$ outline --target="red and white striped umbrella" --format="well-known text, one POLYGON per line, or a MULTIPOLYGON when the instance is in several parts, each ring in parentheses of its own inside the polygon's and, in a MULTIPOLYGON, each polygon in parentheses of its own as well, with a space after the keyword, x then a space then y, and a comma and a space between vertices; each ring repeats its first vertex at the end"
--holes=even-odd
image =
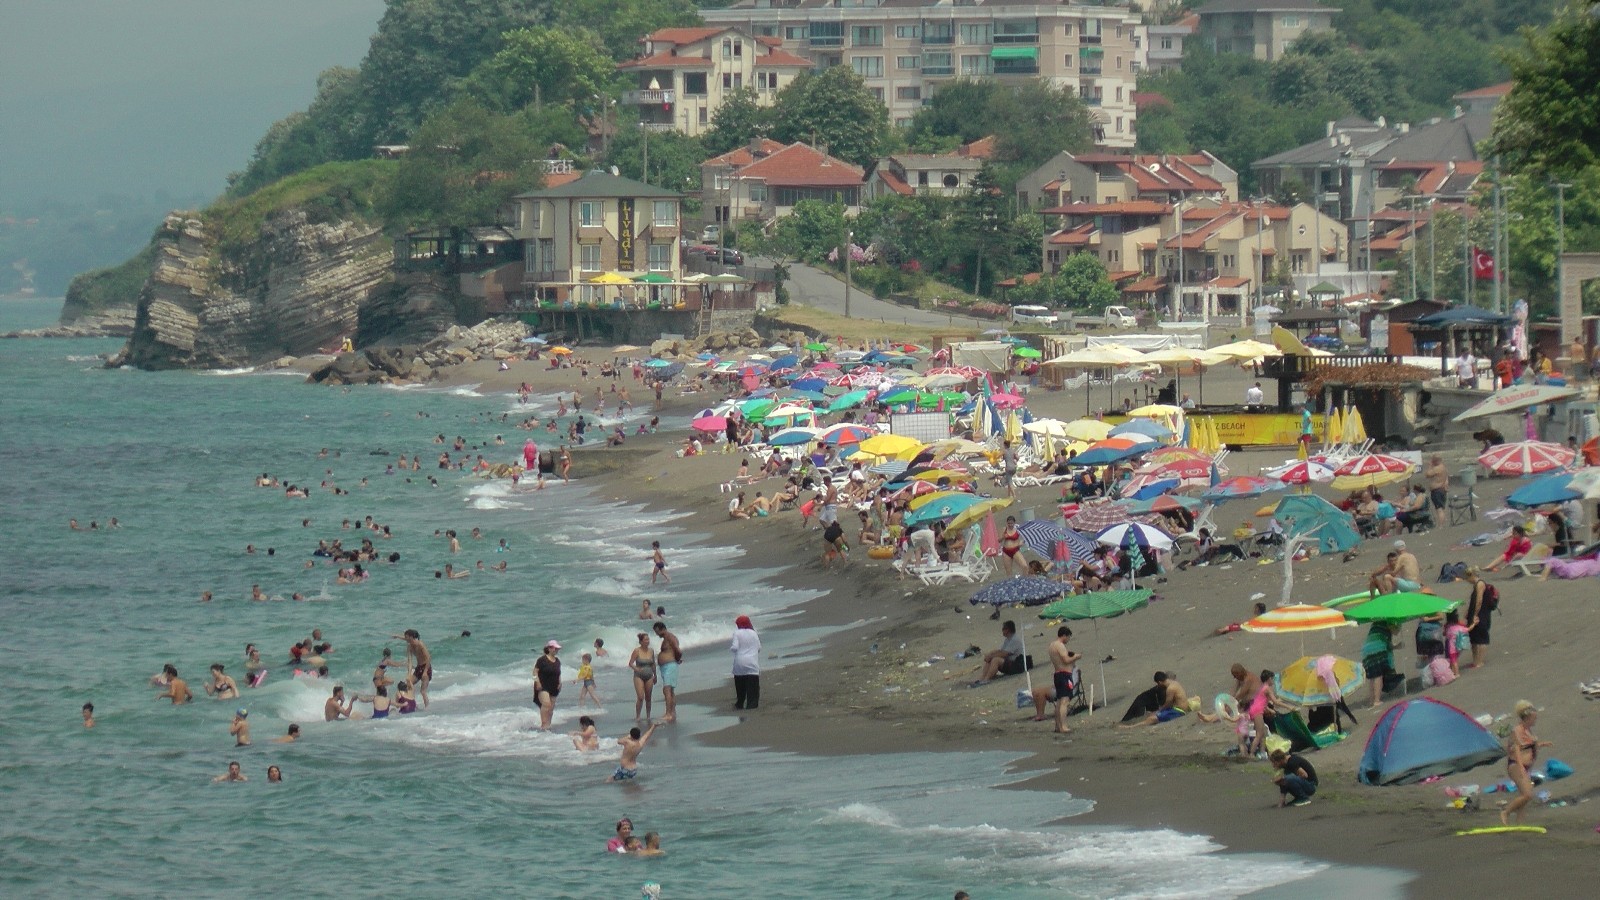
POLYGON ((1330 482, 1335 476, 1335 470, 1324 463, 1307 459, 1280 468, 1268 470, 1262 474, 1268 477, 1286 484, 1300 485, 1330 482))
POLYGON ((1542 473, 1562 468, 1573 462, 1576 453, 1561 444, 1535 441, 1524 441, 1497 445, 1478 457, 1479 464, 1496 474, 1513 476, 1542 473))
POLYGON ((985 371, 972 366, 963 365, 932 368, 923 373, 928 376, 947 375, 956 375, 969 379, 982 378, 987 375, 985 371))
POLYGON ((1339 465, 1334 471, 1334 476, 1370 476, 1375 475, 1409 473, 1415 468, 1410 462, 1390 455, 1369 453, 1356 456, 1339 465))
POLYGON ((859 370, 832 378, 828 381, 828 385, 845 387, 855 389, 877 387, 892 379, 881 371, 869 370, 859 370))
POLYGON ((1136 470, 1136 476, 1147 476, 1159 479, 1175 478, 1186 481, 1208 482, 1211 474, 1212 463, 1209 459, 1174 458, 1151 464, 1147 464, 1136 470))
POLYGON ((1097 532, 1110 526, 1129 522, 1131 517, 1129 509, 1125 504, 1113 501, 1097 500, 1083 503, 1068 522, 1069 526, 1078 531, 1085 532, 1097 532))

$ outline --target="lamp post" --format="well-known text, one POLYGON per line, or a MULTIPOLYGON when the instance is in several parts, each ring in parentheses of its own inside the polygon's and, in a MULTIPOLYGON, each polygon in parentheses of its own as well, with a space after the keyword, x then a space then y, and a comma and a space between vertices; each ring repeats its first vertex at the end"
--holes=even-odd
MULTIPOLYGON (((1556 212, 1558 233, 1557 267, 1558 293, 1557 308, 1562 310, 1565 300, 1565 271, 1564 254, 1565 250, 1564 227, 1564 190, 1572 185, 1557 181, 1554 184, 1557 194, 1556 212)), ((1570 335, 1563 335, 1563 340, 1570 340, 1570 335)))
POLYGON ((1251 204, 1256 208, 1258 219, 1257 242, 1256 307, 1262 306, 1264 300, 1264 284, 1266 276, 1266 270, 1264 254, 1263 233, 1267 219, 1264 209, 1265 199, 1255 201, 1251 204))
POLYGON ((842 251, 844 258, 844 315, 847 319, 851 316, 852 283, 851 278, 851 250, 853 243, 853 231, 847 230, 845 234, 846 240, 842 251))
POLYGON ((1436 255, 1436 229, 1434 220, 1437 197, 1429 197, 1429 208, 1430 212, 1428 222, 1430 245, 1430 285, 1429 300, 1437 300, 1436 278, 1437 274, 1436 255))
POLYGON ((1410 230, 1411 250, 1410 254, 1411 258, 1410 300, 1414 302, 1418 298, 1417 289, 1417 255, 1419 249, 1417 245, 1417 210, 1416 203, 1419 198, 1414 195, 1411 199, 1411 226, 1410 230))

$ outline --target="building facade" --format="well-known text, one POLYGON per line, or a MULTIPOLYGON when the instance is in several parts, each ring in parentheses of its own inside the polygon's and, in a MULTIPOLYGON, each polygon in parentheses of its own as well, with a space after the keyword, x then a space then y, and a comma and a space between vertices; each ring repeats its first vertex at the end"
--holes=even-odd
POLYGON ((1197 197, 1230 200, 1238 198, 1238 174, 1209 152, 1168 155, 1137 155, 1098 153, 1076 154, 1063 151, 1017 182, 1019 209, 1070 204, 1102 204, 1130 200, 1168 202, 1197 197))
POLYGON ((703 208, 710 213, 708 221, 734 225, 743 220, 768 221, 788 213, 802 199, 843 203, 850 215, 859 211, 864 170, 801 142, 787 145, 760 137, 744 146, 701 163, 703 208))
MULTIPOLYGON (((649 274, 679 283, 682 275, 679 248, 682 194, 603 172, 591 171, 570 182, 515 196, 511 235, 524 242, 524 286, 535 299, 590 303, 607 301, 621 294, 613 285, 595 279, 613 272, 624 276, 649 274)), ((645 292, 671 290, 671 284, 643 286, 645 292)))
POLYGON ((1198 39, 1214 52, 1249 54, 1260 60, 1271 61, 1280 58, 1296 40, 1309 33, 1332 30, 1334 16, 1343 10, 1327 7, 1315 0, 1211 0, 1196 11, 1199 17, 1198 39))
POLYGON ((619 71, 637 86, 623 93, 622 104, 637 107, 640 125, 651 130, 675 130, 696 136, 707 130, 717 109, 732 93, 747 88, 753 91, 760 106, 772 105, 778 91, 801 72, 811 69, 813 62, 782 49, 775 37, 758 38, 737 27, 663 28, 641 39, 641 56, 618 65, 619 71))
POLYGON ((1134 145, 1136 113, 1132 98, 1143 49, 1143 27, 1138 16, 1125 7, 1003 0, 741 0, 729 8, 700 10, 707 24, 738 27, 760 38, 779 38, 790 52, 808 57, 818 69, 847 64, 864 77, 867 87, 887 105, 892 122, 903 127, 941 86, 959 78, 1041 78, 1082 98, 1092 111, 1098 144, 1108 147, 1130 148, 1134 145))

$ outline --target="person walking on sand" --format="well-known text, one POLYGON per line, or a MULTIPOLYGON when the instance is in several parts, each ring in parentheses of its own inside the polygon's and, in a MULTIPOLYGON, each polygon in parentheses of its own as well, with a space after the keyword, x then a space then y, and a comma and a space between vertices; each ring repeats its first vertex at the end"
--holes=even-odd
POLYGON ((761 644, 750 618, 746 615, 736 617, 736 629, 732 638, 731 649, 733 656, 732 674, 735 690, 734 709, 754 709, 759 706, 760 694, 759 664, 761 644))
POLYGON ((433 673, 431 662, 431 654, 425 644, 421 641, 419 632, 414 629, 408 629, 401 635, 392 635, 393 638, 406 640, 407 648, 407 665, 413 673, 412 683, 415 687, 422 700, 424 709, 428 706, 428 689, 433 673))
MULTIPOLYGON (((1076 688, 1077 675, 1076 666, 1081 657, 1080 653, 1068 649, 1067 645, 1072 635, 1071 629, 1064 625, 1058 628, 1056 640, 1049 645, 1048 652, 1054 671, 1053 678, 1055 694, 1054 732, 1063 734, 1070 733, 1066 720, 1072 696, 1076 688)), ((1036 721, 1043 717, 1036 715, 1036 721)))
POLYGON ((1530 773, 1537 758, 1539 748, 1553 746, 1551 742, 1538 740, 1531 730, 1537 721, 1538 709, 1527 700, 1517 701, 1514 710, 1517 722, 1506 741, 1508 778, 1516 785, 1516 795, 1500 812, 1501 825, 1507 826, 1511 825, 1510 818, 1514 814, 1518 823, 1524 821, 1526 808, 1533 798, 1533 785, 1530 778, 1530 773))
POLYGON ((631 728, 627 736, 618 739, 618 744, 621 748, 619 764, 613 774, 607 779, 607 783, 631 780, 637 776, 638 758, 659 724, 653 722, 642 734, 638 727, 631 728))
POLYGON ((656 658, 649 641, 649 634, 640 631, 637 635, 639 645, 630 654, 628 665, 633 675, 636 697, 635 720, 639 720, 643 710, 643 717, 647 719, 652 715, 652 697, 654 684, 656 680, 656 658))
POLYGON ((651 577, 651 583, 655 585, 658 575, 663 579, 665 583, 670 584, 670 577, 666 571, 667 563, 661 550, 659 541, 652 541, 652 554, 651 558, 653 565, 651 577))
POLYGON ((1477 567, 1469 567, 1465 575, 1471 590, 1466 615, 1466 627, 1468 631, 1472 657, 1469 667, 1474 669, 1482 666, 1489 646, 1492 614, 1498 608, 1499 596, 1498 589, 1482 579, 1477 567))
POLYGON ((683 657, 679 640, 667 627, 664 622, 656 621, 652 628, 656 635, 662 642, 657 656, 658 674, 664 698, 665 712, 662 723, 672 723, 676 721, 676 691, 678 684, 678 669, 683 657))
POLYGON ((561 662, 556 654, 561 648, 560 643, 552 639, 543 646, 543 655, 534 663, 535 703, 540 713, 540 731, 549 730, 553 716, 555 701, 560 692, 561 684, 561 662))

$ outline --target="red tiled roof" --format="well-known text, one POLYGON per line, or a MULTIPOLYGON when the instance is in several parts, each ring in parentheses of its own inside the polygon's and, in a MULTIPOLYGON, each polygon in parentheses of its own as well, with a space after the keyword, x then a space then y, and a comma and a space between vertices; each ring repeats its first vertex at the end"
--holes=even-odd
POLYGON ((772 186, 840 186, 859 185, 864 177, 862 169, 826 154, 804 143, 797 142, 739 169, 737 173, 739 177, 761 178, 772 186))
POLYGON ((1141 112, 1148 108, 1159 106, 1172 106, 1170 99, 1158 92, 1136 92, 1131 93, 1131 99, 1137 111, 1141 112))
POLYGON ((711 68, 712 64, 711 60, 701 57, 680 56, 669 53, 658 53, 651 56, 627 61, 618 65, 617 69, 650 68, 678 68, 682 67, 711 68))
POLYGON ((1513 82, 1508 81, 1499 84, 1460 93, 1453 95, 1452 99, 1474 99, 1506 96, 1513 87, 1513 82))
POLYGON ((1208 285, 1214 287, 1228 289, 1241 287, 1249 283, 1250 279, 1243 277, 1220 276, 1211 280, 1208 285))
POLYGON ((544 174, 542 184, 542 189, 547 189, 561 186, 577 180, 583 176, 584 172, 574 171, 544 174))
POLYGON ((1132 294, 1153 293, 1164 289, 1167 284, 1166 277, 1158 275, 1149 275, 1122 288, 1122 292, 1132 294))
POLYGON ((1134 278, 1141 274, 1140 270, 1119 270, 1121 271, 1110 272, 1107 277, 1113 282, 1118 282, 1134 278))
POLYGON ((755 66, 780 67, 800 67, 809 68, 813 66, 812 61, 780 49, 774 48, 768 54, 756 57, 754 61, 755 66))
POLYGON ((996 139, 994 135, 990 135, 975 140, 961 146, 957 151, 958 156, 969 158, 988 159, 992 157, 996 148, 996 139))
POLYGON ((1056 245, 1081 246, 1088 244, 1095 229, 1093 222, 1080 225, 1072 229, 1056 233, 1049 238, 1049 243, 1056 245))
POLYGON ((641 38, 640 42, 652 42, 669 43, 680 45, 691 43, 711 37, 729 29, 728 25, 719 27, 672 27, 660 29, 641 38))
POLYGON ((1206 242, 1218 231, 1230 222, 1239 217, 1239 213, 1229 210, 1223 210, 1209 221, 1197 228, 1181 236, 1174 236, 1166 241, 1166 245, 1172 247, 1180 247, 1186 250, 1199 250, 1204 249, 1206 242))
MULTIPOLYGON (((732 165, 738 167, 746 166, 755 161, 756 157, 751 154, 748 143, 726 153, 704 161, 701 166, 716 165, 732 165)), ((784 149, 785 145, 777 141, 765 138, 761 138, 759 145, 763 158, 784 149)))
POLYGON ((906 182, 891 171, 884 168, 875 169, 875 174, 889 189, 898 194, 910 196, 915 192, 906 182))
POLYGON ((1024 284, 1032 284, 1037 283, 1042 276, 1041 273, 1034 272, 1025 274, 1019 277, 1013 277, 997 282, 995 286, 1008 287, 1016 287, 1019 283, 1024 284))

